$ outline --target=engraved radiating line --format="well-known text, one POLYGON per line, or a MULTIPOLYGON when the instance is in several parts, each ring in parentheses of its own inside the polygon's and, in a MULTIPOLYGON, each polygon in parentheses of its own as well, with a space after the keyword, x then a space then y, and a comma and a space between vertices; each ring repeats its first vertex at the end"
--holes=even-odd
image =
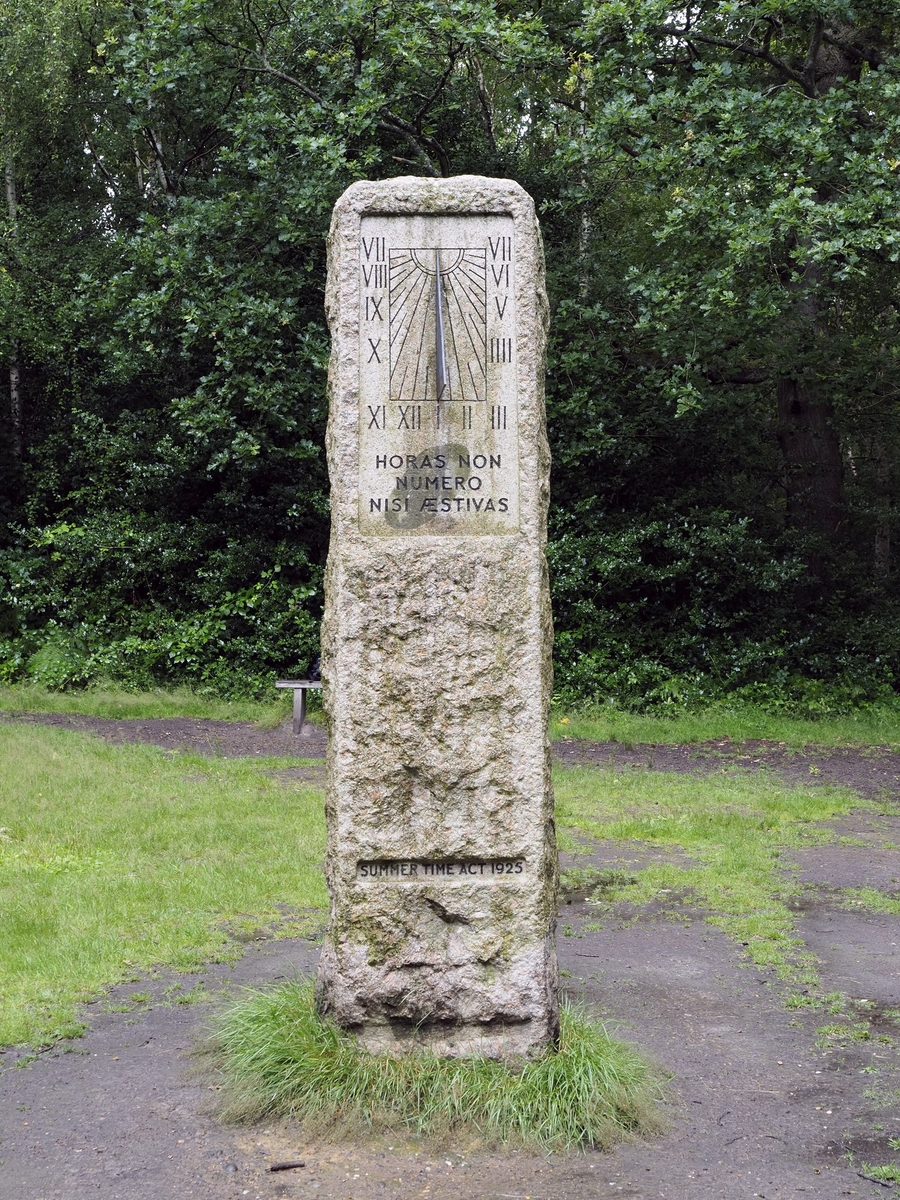
POLYGON ((400 310, 396 318, 396 331, 390 341, 391 348, 394 349, 395 345, 399 340, 400 344, 397 348, 395 357, 399 360, 407 337, 410 331, 412 324, 411 315, 408 310, 400 310))
POLYGON ((481 346, 481 354, 477 356, 482 375, 486 374, 483 363, 483 356, 487 348, 487 341, 486 332, 470 313, 469 319, 481 346))
POLYGON ((483 318, 478 318, 470 312, 468 315, 471 326, 470 334, 473 333, 477 338, 483 353, 487 345, 486 320, 483 318))
MULTIPOLYGON (((403 294, 403 298, 399 305, 403 313, 395 339, 401 338, 400 344, 396 352, 395 359, 399 360, 402 356, 409 336, 413 329, 414 319, 422 306, 422 299, 429 282, 428 277, 418 266, 410 252, 409 254, 410 270, 407 276, 413 276, 413 281, 403 294), (418 294, 409 304, 408 308, 403 307, 418 285, 418 294)), ((422 326, 422 336, 417 352, 417 359, 411 395, 415 397, 422 355, 422 344, 424 340, 425 324, 423 319, 422 326)), ((397 399, 403 399, 401 388, 396 390, 397 399)), ((406 377, 406 372, 404 372, 404 384, 406 377)))
POLYGON ((460 271, 470 277, 484 290, 486 283, 487 262, 484 251, 467 251, 460 265, 460 271))
MULTIPOLYGON (((420 280, 419 295, 405 314, 407 319, 405 326, 401 324, 402 339, 396 353, 396 360, 400 359, 406 346, 406 342, 413 328, 413 318, 420 308, 422 296, 428 286, 428 277, 422 274, 420 280)), ((419 363, 421 359, 422 349, 425 333, 425 323, 423 319, 422 326, 422 334, 417 353, 417 360, 416 371, 413 383, 412 395, 415 395, 415 387, 419 373, 419 363)), ((397 398, 402 398, 398 391, 397 398)))
POLYGON ((396 288, 402 288, 410 276, 420 274, 413 265, 400 263, 391 263, 391 275, 394 276, 394 281, 391 285, 392 292, 396 292, 396 288))
POLYGON ((412 255, 409 251, 400 252, 392 250, 390 260, 391 270, 392 274, 406 269, 407 274, 418 269, 417 265, 412 255))
POLYGON ((467 250, 461 263, 461 269, 468 271, 475 271, 478 275, 486 276, 487 261, 484 251, 467 250))
MULTIPOLYGON (((466 313, 463 307, 455 286, 452 289, 452 294, 460 313, 462 327, 466 334, 476 357, 478 357, 478 346, 466 319, 466 313)), ((454 350, 456 359, 457 370, 457 374, 462 385, 462 373, 460 367, 460 355, 455 334, 455 323, 451 323, 451 328, 453 335, 454 350)), ((478 399, 477 390, 475 398, 478 399)))
POLYGON ((478 292, 481 297, 485 292, 485 283, 483 273, 476 268, 475 272, 463 269, 454 274, 468 281, 470 287, 474 290, 478 292))
POLYGON ((486 298, 484 289, 470 286, 460 280, 458 287, 473 310, 478 310, 478 318, 477 322, 469 315, 483 349, 486 344, 486 298))
MULTIPOLYGON (((480 340, 482 355, 485 347, 485 337, 479 329, 479 324, 486 324, 486 317, 484 291, 468 283, 468 272, 458 272, 448 282, 455 302, 459 311, 462 327, 479 362, 480 374, 484 376, 484 367, 480 360, 478 342, 480 340), (476 336, 473 338, 473 328, 476 336)), ((454 332, 454 347, 458 377, 462 393, 461 399, 465 399, 465 388, 461 366, 459 345, 455 336, 455 323, 451 323, 451 328, 454 332)), ((473 382, 475 401, 479 399, 478 388, 469 364, 468 369, 473 382)))
POLYGON ((399 289, 392 289, 390 296, 390 300, 393 307, 403 310, 420 281, 415 277, 402 291, 399 289))
POLYGON ((393 278, 390 289, 393 298, 394 293, 402 289, 409 279, 413 279, 413 283, 410 287, 414 285, 415 279, 419 272, 410 269, 400 277, 396 277, 396 271, 392 271, 393 278))
MULTIPOLYGON (((459 399, 464 402, 467 398, 464 379, 461 367, 461 357, 456 334, 456 323, 451 321, 450 327, 453 346, 453 354, 460 394, 459 399)), ((465 316, 457 292, 457 282, 454 277, 449 280, 450 293, 456 302, 461 314, 463 329, 466 329, 465 316)), ((477 389, 473 399, 478 400, 477 389)))
POLYGON ((470 281, 473 288, 483 295, 486 287, 485 272, 485 267, 477 263, 471 264, 467 262, 456 274, 463 276, 470 281))
POLYGON ((390 297, 392 306, 403 312, 415 310, 415 303, 412 304, 412 308, 408 310, 404 307, 414 291, 417 285, 421 292, 427 283, 427 279, 424 280, 420 272, 412 273, 411 271, 412 281, 407 288, 405 288, 399 296, 395 297, 394 292, 398 289, 391 289, 390 297))
POLYGON ((417 306, 422 309, 421 334, 417 351, 416 366, 416 372, 413 384, 412 395, 414 399, 417 394, 417 387, 420 369, 424 362, 425 370, 424 387, 421 393, 422 397, 428 399, 428 385, 429 369, 427 355, 423 353, 427 330, 427 301, 423 303, 421 299, 430 280, 423 271, 423 286, 417 306))
POLYGON ((443 323, 440 250, 435 248, 435 339, 436 361, 436 400, 440 402, 447 387, 447 376, 445 356, 446 349, 445 345, 443 323))
MULTIPOLYGON (((409 268, 396 282, 392 279, 390 289, 390 300, 391 306, 402 310, 417 284, 421 284, 421 275, 410 255, 407 260, 409 268), (403 285, 407 280, 411 280, 410 285, 404 289, 403 285)), ((397 271, 402 270, 402 266, 398 264, 397 271)))
POLYGON ((463 279, 457 281, 456 285, 459 291, 468 301, 472 308, 484 314, 486 313, 486 302, 485 293, 472 287, 463 279))
POLYGON ((470 309, 464 316, 464 322, 476 353, 481 361, 487 345, 486 319, 482 313, 473 313, 470 309))
MULTIPOLYGON (((459 354, 457 346, 455 323, 451 320, 450 325, 450 334, 453 350, 453 359, 455 366, 456 377, 459 387, 460 394, 458 398, 462 401, 466 399, 462 376, 460 370, 459 354)), ((454 394, 451 391, 451 400, 454 394)))
MULTIPOLYGON (((472 332, 466 319, 468 314, 475 318, 475 314, 467 313, 467 309, 464 307, 463 300, 467 301, 472 308, 479 307, 477 299, 473 298, 464 288, 458 287, 456 281, 450 281, 450 290, 458 308, 463 326, 468 334, 473 349, 477 356, 478 346, 472 336, 472 332)), ((477 318, 479 322, 483 319, 479 312, 477 318)), ((478 339, 484 345, 483 340, 479 334, 478 339)))

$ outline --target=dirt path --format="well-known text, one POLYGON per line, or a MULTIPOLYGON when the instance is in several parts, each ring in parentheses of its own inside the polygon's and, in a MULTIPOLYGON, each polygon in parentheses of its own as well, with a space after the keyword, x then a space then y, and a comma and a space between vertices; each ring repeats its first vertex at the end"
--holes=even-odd
MULTIPOLYGON (((670 1133, 651 1143, 620 1147, 611 1154, 542 1156, 471 1153, 465 1144, 429 1154, 395 1140, 352 1148, 305 1143, 288 1124, 225 1130, 208 1115, 214 1084, 192 1072, 187 1052, 197 1040, 208 1006, 174 1002, 201 981, 213 1002, 245 984, 262 985, 287 974, 313 972, 318 948, 307 942, 256 943, 235 966, 212 966, 200 974, 124 985, 88 1009, 89 1033, 17 1070, 13 1051, 0 1058, 0 1196, 5 1200, 230 1200, 234 1198, 352 1200, 423 1197, 433 1200, 591 1200, 602 1195, 648 1200, 834 1199, 885 1195, 885 1188, 860 1176, 860 1164, 900 1158, 887 1141, 900 1135, 900 1057, 894 1049, 900 1026, 891 1010, 900 1009, 900 917, 845 910, 835 888, 868 884, 893 892, 900 888, 900 802, 895 816, 851 815, 839 828, 856 842, 798 851, 795 861, 809 890, 798 919, 799 933, 820 958, 824 988, 852 996, 862 1039, 816 1047, 816 1029, 834 1018, 824 1011, 788 1011, 775 982, 743 961, 740 949, 694 910, 624 914, 592 929, 592 909, 575 893, 561 910, 559 950, 565 985, 673 1072, 670 1133), (272 1162, 304 1158, 304 1168, 271 1174, 272 1162), (150 992, 150 1002, 131 1003, 134 992, 150 992)), ((788 755, 780 746, 640 747, 562 743, 554 749, 560 762, 609 762, 638 769, 717 770, 738 766, 899 796, 900 756, 884 751, 788 755)), ((290 734, 201 721, 111 722, 53 717, 45 722, 194 752, 240 754, 298 754, 290 734)), ((605 842, 578 856, 578 866, 637 869, 647 849, 605 842)), ((312 740, 300 753, 313 758, 323 747, 312 740)))
POLYGON ((682 773, 714 773, 727 770, 767 771, 796 784, 825 783, 848 787, 867 797, 900 793, 900 754, 884 747, 850 748, 814 748, 791 750, 779 743, 761 741, 733 742, 726 740, 687 745, 652 744, 628 747, 620 743, 594 743, 565 739, 554 744, 554 760, 561 765, 572 766, 582 764, 671 771, 682 773))
POLYGON ((326 734, 321 727, 307 723, 301 736, 294 736, 289 722, 273 729, 262 729, 250 722, 231 722, 191 718, 111 719, 65 714, 49 714, 6 712, 0 714, 0 720, 14 720, 95 734, 115 744, 146 743, 159 746, 167 750, 188 752, 204 756, 232 758, 243 757, 324 757, 327 744, 326 734))
MULTIPOLYGON (((778 743, 758 741, 737 743, 726 740, 687 745, 654 744, 630 747, 615 742, 585 742, 567 738, 553 743, 554 760, 561 765, 590 764, 694 773, 736 768, 771 771, 793 782, 823 782, 849 787, 866 796, 900 792, 900 754, 883 747, 790 750, 778 743)), ((63 714, 6 713, 0 713, 0 720, 16 720, 93 733, 114 743, 145 742, 170 750, 225 757, 324 757, 328 740, 322 727, 308 723, 301 738, 292 734, 289 723, 268 731, 248 722, 228 722, 194 718, 110 719, 63 714)))

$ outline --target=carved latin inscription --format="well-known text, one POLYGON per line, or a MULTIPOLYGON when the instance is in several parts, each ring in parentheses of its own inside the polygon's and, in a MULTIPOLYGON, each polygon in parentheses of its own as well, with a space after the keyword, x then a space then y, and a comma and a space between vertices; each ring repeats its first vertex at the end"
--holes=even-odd
POLYGON ((380 217, 361 220, 359 281, 360 393, 359 520, 362 533, 379 536, 508 534, 519 531, 519 478, 516 371, 513 222, 510 217, 380 217))

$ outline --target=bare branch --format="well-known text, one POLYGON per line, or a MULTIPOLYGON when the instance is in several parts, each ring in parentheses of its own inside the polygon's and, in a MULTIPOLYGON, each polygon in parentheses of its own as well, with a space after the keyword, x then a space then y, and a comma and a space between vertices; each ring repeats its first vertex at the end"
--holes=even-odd
POLYGON ((477 54, 473 53, 470 60, 474 65, 477 82, 477 93, 485 131, 492 150, 496 152, 496 141, 494 129, 494 115, 492 99, 488 90, 481 61, 477 54))
POLYGON ((179 175, 183 176, 194 162, 207 156, 213 153, 223 146, 227 144, 227 138, 221 137, 209 144, 210 140, 214 135, 210 134, 201 140, 195 151, 182 161, 179 167, 179 175))
POLYGON ((854 45, 834 36, 826 31, 823 35, 823 42, 840 50, 844 53, 858 62, 863 62, 874 68, 878 68, 884 64, 884 59, 877 49, 871 48, 865 49, 854 45))
POLYGON ((824 20, 818 15, 814 18, 813 27, 811 31, 807 53, 802 73, 806 88, 813 95, 817 94, 816 79, 816 67, 824 33, 824 20))
POLYGON ((296 88, 314 102, 322 107, 326 107, 325 103, 319 95, 301 81, 290 75, 266 64, 262 66, 256 67, 241 65, 239 69, 246 72, 265 74, 281 80, 296 88))
POLYGON ((455 51, 449 50, 449 64, 446 70, 441 76, 437 85, 430 95, 423 102, 414 117, 414 121, 418 125, 442 92, 455 67, 458 55, 455 51))
POLYGON ((101 172, 103 176, 116 195, 118 195, 118 187, 117 182, 108 170, 102 160, 94 145, 86 124, 81 120, 80 124, 85 137, 86 142, 92 158, 101 172))
POLYGON ((778 27, 772 17, 765 18, 768 26, 764 35, 762 48, 765 53, 770 53, 771 43, 778 27))
MULTIPOLYGON (((736 53, 759 59, 774 67, 786 77, 799 84, 807 95, 814 96, 816 91, 810 91, 803 76, 792 68, 783 60, 766 50, 740 43, 693 32, 688 40, 731 50, 736 53)), ((660 32, 673 37, 685 37, 684 31, 670 27, 661 27, 660 32)))
MULTIPOLYGON (((441 177, 441 172, 435 165, 423 147, 416 139, 414 135, 406 132, 405 131, 402 135, 408 143, 416 156, 419 162, 430 176, 437 178, 441 177)), ((378 127, 396 132, 396 130, 391 130, 390 126, 385 124, 378 127)))
POLYGON ((364 47, 362 38, 357 38, 351 37, 350 39, 354 49, 354 65, 353 72, 354 78, 358 78, 362 72, 362 66, 364 59, 364 47))
POLYGON ((430 175, 437 177, 449 175, 449 162, 443 149, 438 143, 407 122, 399 118, 385 107, 381 110, 383 119, 377 123, 377 128, 401 136, 406 140, 430 175), (434 164, 428 150, 437 157, 441 165, 440 171, 434 164))

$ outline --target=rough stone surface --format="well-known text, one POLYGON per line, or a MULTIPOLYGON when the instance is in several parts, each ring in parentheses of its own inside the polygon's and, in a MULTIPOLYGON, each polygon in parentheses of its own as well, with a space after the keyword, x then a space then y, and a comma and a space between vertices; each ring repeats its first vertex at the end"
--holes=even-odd
POLYGON ((328 309, 332 335, 328 448, 332 488, 332 535, 327 573, 322 670, 330 737, 327 774, 329 932, 316 984, 319 1006, 374 1051, 426 1047, 444 1055, 516 1055, 537 1051, 555 1038, 557 1027, 554 903, 557 876, 547 726, 551 681, 551 622, 544 551, 549 468, 542 400, 546 313, 540 238, 531 199, 511 181, 463 177, 447 180, 402 179, 353 185, 336 204, 329 244, 328 309), (442 380, 438 346, 440 322, 446 361, 442 380), (436 261, 442 274, 439 320, 436 261))

